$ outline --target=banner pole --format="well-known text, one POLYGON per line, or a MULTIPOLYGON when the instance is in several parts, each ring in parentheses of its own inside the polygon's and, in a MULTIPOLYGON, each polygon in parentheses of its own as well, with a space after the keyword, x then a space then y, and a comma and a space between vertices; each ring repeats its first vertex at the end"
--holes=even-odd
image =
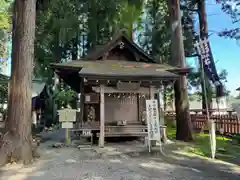
MULTIPOLYGON (((210 120, 209 110, 208 103, 206 103, 206 108, 207 120, 209 132, 209 136, 211 151, 211 158, 214 159, 215 157, 216 144, 215 133, 215 128, 214 121, 210 120), (210 128, 209 126, 210 124, 210 128)), ((199 57, 201 71, 201 75, 203 83, 203 88, 202 90, 204 94, 205 101, 208 102, 207 99, 207 95, 206 84, 204 72, 204 65, 202 60, 200 56, 199 57)), ((202 41, 200 38, 199 43, 202 43, 202 41)))

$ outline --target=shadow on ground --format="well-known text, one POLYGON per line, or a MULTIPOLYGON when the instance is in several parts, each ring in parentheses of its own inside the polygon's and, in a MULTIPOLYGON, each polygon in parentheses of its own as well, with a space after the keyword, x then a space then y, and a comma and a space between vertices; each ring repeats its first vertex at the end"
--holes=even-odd
POLYGON ((174 165, 176 165, 188 168, 193 170, 205 172, 206 173, 217 179, 219 177, 229 179, 240 179, 240 166, 226 162, 215 160, 213 160, 190 154, 185 154, 180 151, 179 152, 180 147, 175 147, 175 145, 166 145, 164 148, 163 153, 161 153, 159 147, 157 147, 153 148, 152 152, 150 153, 146 150, 141 151, 137 152, 128 152, 124 154, 132 158, 143 158, 147 159, 151 161, 166 163, 174 165))

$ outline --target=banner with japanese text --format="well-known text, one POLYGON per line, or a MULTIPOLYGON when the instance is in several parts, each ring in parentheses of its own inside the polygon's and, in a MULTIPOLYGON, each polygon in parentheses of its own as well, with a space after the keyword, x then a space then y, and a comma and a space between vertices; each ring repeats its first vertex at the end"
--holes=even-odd
POLYGON ((195 47, 199 56, 199 60, 203 63, 203 69, 206 75, 212 82, 216 87, 216 91, 217 97, 219 97, 223 96, 223 86, 218 75, 217 71, 213 57, 209 41, 205 36, 205 38, 200 40, 195 43, 195 47))
POLYGON ((148 136, 149 140, 153 140, 160 141, 160 128, 159 117, 158 104, 157 100, 146 100, 146 114, 147 118, 148 132, 148 136))
POLYGON ((207 38, 204 38, 196 43, 195 45, 198 55, 199 53, 200 58, 203 63, 203 65, 204 71, 208 77, 214 84, 219 81, 220 81, 219 76, 218 76, 216 68, 213 57, 209 42, 207 38))

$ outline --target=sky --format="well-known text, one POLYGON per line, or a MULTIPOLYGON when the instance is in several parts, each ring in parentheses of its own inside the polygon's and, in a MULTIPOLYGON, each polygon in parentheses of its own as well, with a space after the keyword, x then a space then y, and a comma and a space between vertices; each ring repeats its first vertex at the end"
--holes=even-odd
MULTIPOLYGON (((226 69, 228 73, 227 79, 228 81, 226 84, 228 90, 230 90, 232 95, 237 95, 236 88, 240 87, 240 79, 239 82, 240 76, 240 40, 238 44, 235 40, 223 38, 224 37, 219 37, 216 33, 226 28, 230 29, 238 27, 240 27, 240 23, 236 24, 233 24, 231 19, 230 16, 221 11, 221 4, 216 4, 216 0, 207 0, 206 6, 207 10, 207 15, 209 30, 210 34, 213 33, 209 38, 210 43, 215 62, 216 62, 216 66, 219 72, 223 69, 226 69)), ((10 74, 10 62, 8 62, 7 73, 8 74, 10 74)), ((196 61, 192 60, 191 64, 195 64, 196 61)))
MULTIPOLYGON (((227 79, 228 81, 226 84, 228 90, 230 90, 232 95, 237 95, 236 88, 240 87, 240 40, 237 44, 237 41, 231 39, 227 39, 222 37, 217 36, 217 34, 212 34, 209 38, 210 43, 215 62, 216 62, 216 66, 219 71, 223 69, 226 69, 228 73, 227 79)), ((215 0, 208 0, 206 5, 207 11, 207 15, 209 32, 210 34, 216 32, 218 32, 226 28, 229 29, 236 28, 238 25, 238 29, 240 27, 240 23, 236 24, 233 24, 231 19, 230 16, 221 11, 221 7, 220 5, 216 5, 215 0)))

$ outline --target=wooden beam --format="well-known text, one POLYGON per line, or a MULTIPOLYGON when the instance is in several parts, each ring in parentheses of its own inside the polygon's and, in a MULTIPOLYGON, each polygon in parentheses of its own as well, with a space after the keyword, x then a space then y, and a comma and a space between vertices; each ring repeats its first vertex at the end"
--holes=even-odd
MULTIPOLYGON (((104 93, 149 93, 149 88, 140 87, 138 90, 119 90, 112 87, 106 87, 105 85, 104 89, 104 93)), ((93 87, 93 89, 95 92, 99 92, 100 94, 100 89, 102 88, 98 87, 93 87)), ((157 90, 156 88, 152 86, 152 91, 156 92, 157 90)))
POLYGON ((105 135, 105 107, 104 90, 105 88, 103 84, 101 84, 100 87, 100 130, 99 145, 100 147, 104 147, 105 135))

